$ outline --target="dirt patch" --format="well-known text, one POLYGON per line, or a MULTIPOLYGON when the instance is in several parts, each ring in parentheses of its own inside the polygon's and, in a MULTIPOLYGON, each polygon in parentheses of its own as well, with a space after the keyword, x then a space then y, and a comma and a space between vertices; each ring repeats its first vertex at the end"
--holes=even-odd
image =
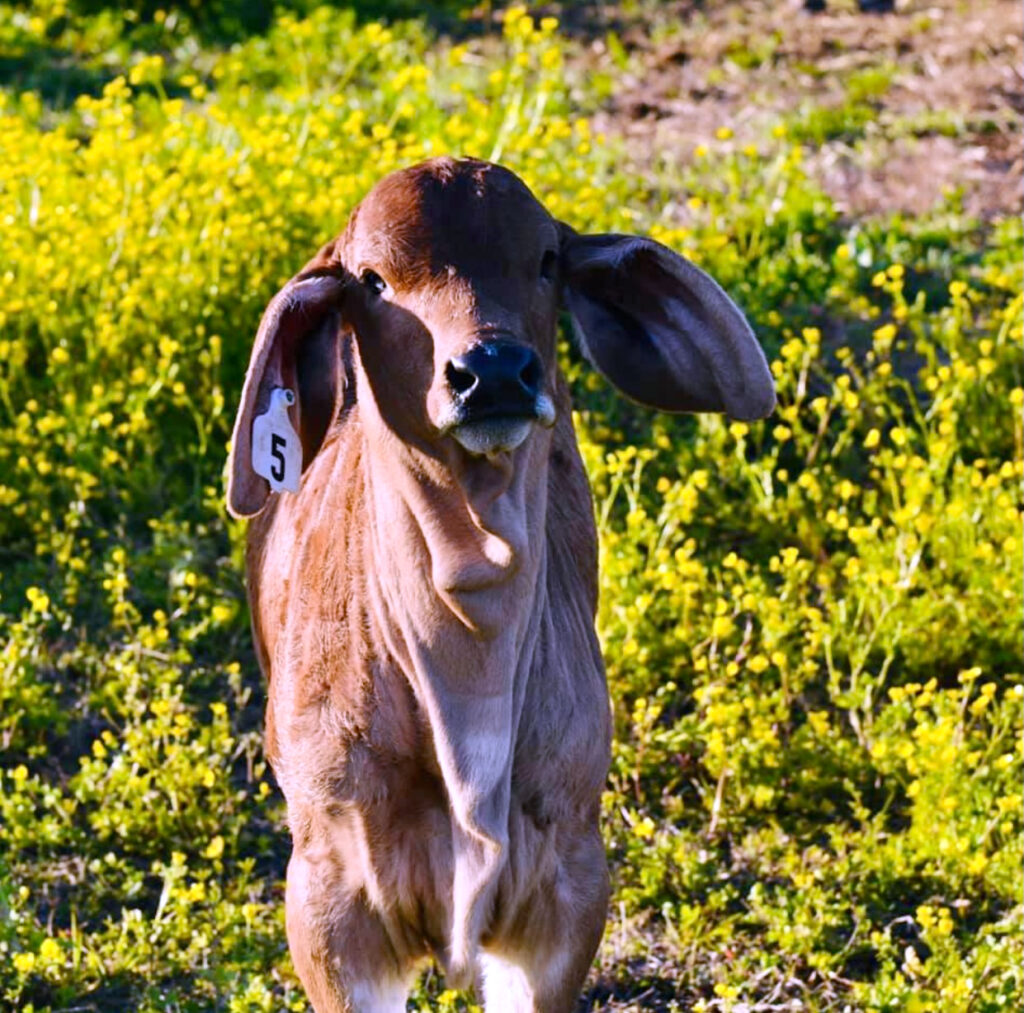
POLYGON ((701 3, 682 1, 642 6, 630 17, 618 5, 569 5, 561 11, 564 26, 585 41, 580 71, 612 70, 620 85, 594 119, 597 129, 624 140, 638 172, 664 158, 687 158, 697 145, 710 143, 722 126, 731 129, 736 144, 757 143, 783 118, 809 150, 814 174, 848 214, 922 214, 958 191, 967 214, 987 219, 1024 210, 1021 182, 1024 154, 1021 127, 1024 99, 1022 15, 1017 0, 904 2, 890 15, 862 14, 851 0, 821 14, 807 14, 798 0, 701 3))

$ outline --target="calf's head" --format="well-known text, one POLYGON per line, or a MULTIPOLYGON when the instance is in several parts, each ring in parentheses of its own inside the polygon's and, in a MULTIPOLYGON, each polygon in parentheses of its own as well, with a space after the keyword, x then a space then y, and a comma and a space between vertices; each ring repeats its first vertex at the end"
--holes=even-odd
POLYGON ((252 420, 268 409, 273 388, 286 387, 297 395, 288 412, 302 443, 303 469, 313 460, 344 400, 357 400, 364 423, 380 439, 413 448, 462 472, 486 461, 514 462, 538 429, 554 424, 555 327, 560 303, 569 310, 582 351, 596 368, 633 400, 669 412, 723 411, 738 419, 762 418, 774 407, 774 389, 766 361, 742 313, 706 273, 652 240, 626 235, 581 235, 551 217, 516 176, 500 166, 469 159, 438 158, 387 176, 358 205, 341 236, 327 246, 271 300, 257 334, 235 426, 227 503, 235 516, 254 516, 265 504, 271 487, 251 466, 252 420), (356 390, 341 396, 349 371, 356 390), (348 366, 342 348, 353 337, 348 366))

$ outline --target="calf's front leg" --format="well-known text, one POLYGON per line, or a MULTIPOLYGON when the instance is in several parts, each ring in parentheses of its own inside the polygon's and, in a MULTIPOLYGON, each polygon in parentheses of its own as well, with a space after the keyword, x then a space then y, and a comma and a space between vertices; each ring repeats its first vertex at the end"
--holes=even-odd
POLYGON ((286 892, 286 920, 289 948, 298 974, 316 1013, 401 1013, 405 1010, 412 969, 401 966, 379 917, 368 907, 362 892, 346 888, 342 868, 330 857, 313 858, 295 851, 289 863, 286 892))
POLYGON ((595 829, 573 828, 565 835, 572 843, 562 848, 548 873, 540 877, 533 892, 500 929, 495 938, 488 943, 478 959, 480 988, 486 1013, 573 1013, 602 936, 607 914, 609 882, 601 834, 595 829))

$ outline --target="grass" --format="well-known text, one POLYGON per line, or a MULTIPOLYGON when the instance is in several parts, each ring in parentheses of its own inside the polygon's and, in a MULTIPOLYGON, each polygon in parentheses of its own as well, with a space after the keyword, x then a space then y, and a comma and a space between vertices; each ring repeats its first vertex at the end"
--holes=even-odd
MULTIPOLYGON (((770 355, 781 401, 775 417, 756 425, 652 415, 624 402, 563 345, 601 532, 601 632, 617 729, 604 823, 615 891, 608 932, 583 1004, 600 1008, 998 1011, 1017 1007, 1021 993, 1021 407, 1021 223, 1012 216, 981 227, 949 204, 920 219, 845 219, 809 172, 815 136, 796 144, 791 120, 741 144, 726 125, 685 164, 666 156, 641 176, 623 173, 621 151, 576 111, 594 101, 576 49, 555 24, 506 11, 501 36, 444 40, 423 20, 376 21, 342 8, 292 10, 225 43, 180 5, 143 24, 55 4, 0 6, 0 60, 60 52, 60 59, 0 90, 0 216, 6 237, 0 303, 0 1004, 19 1010, 241 1011, 307 1009, 283 945, 282 880, 288 849, 281 799, 260 753, 261 697, 241 585, 243 529, 223 511, 224 452, 252 336, 263 305, 385 171, 444 150, 499 158, 524 177, 553 212, 580 229, 647 232, 703 265, 743 304, 770 355)), ((889 68, 855 74, 846 90, 856 108, 884 94, 889 68)), ((416 1007, 467 1008, 430 973, 413 998, 416 1007)))

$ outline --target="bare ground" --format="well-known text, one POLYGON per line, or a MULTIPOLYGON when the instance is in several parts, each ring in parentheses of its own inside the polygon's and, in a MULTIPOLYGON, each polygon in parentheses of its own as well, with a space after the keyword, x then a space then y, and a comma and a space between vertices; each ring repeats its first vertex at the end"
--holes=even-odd
POLYGON ((821 137, 808 139, 812 171, 848 215, 922 214, 959 191, 967 214, 986 219, 1022 212, 1024 81, 1024 15, 1017 0, 903 0, 892 15, 861 14, 852 0, 832 0, 826 13, 807 14, 799 0, 670 0, 664 3, 564 4, 559 11, 567 29, 586 39, 579 70, 614 69, 620 85, 596 116, 595 127, 624 141, 638 173, 662 157, 687 157, 697 145, 709 142, 722 126, 734 131, 736 144, 759 141, 783 117, 799 132, 814 132, 815 110, 837 109, 821 137))

